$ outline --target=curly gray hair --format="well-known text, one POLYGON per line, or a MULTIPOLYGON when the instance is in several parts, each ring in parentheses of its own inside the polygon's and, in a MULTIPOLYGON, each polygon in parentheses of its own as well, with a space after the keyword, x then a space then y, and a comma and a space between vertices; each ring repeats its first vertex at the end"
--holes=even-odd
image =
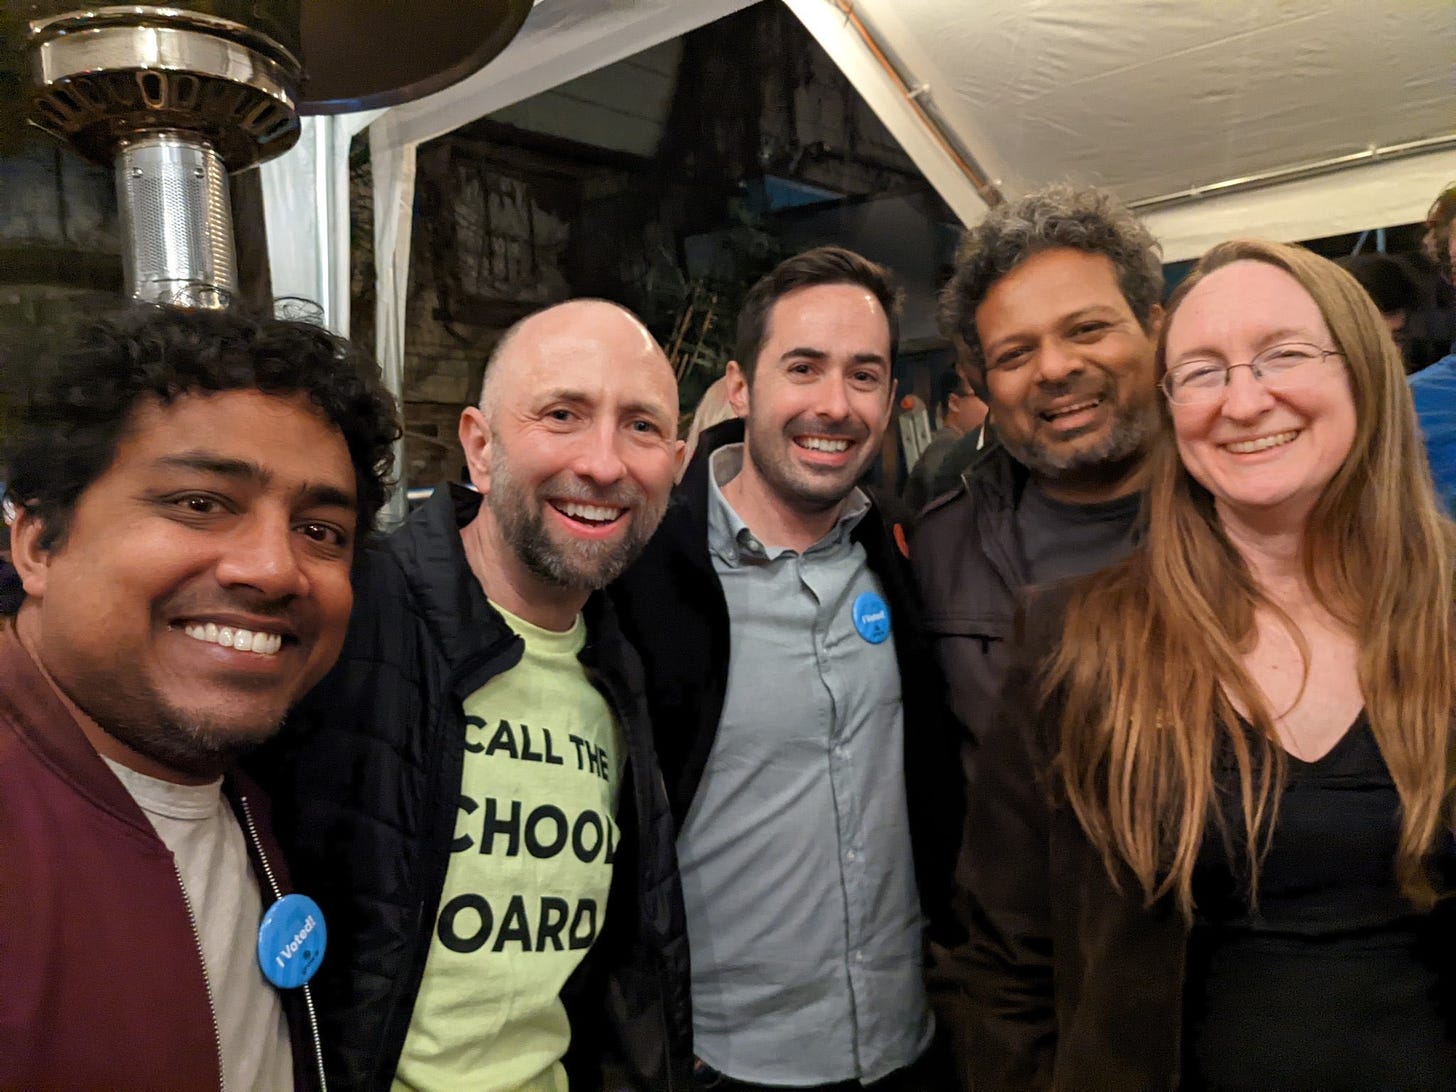
POLYGON ((968 381, 980 396, 985 398, 985 364, 975 320, 976 311, 995 282, 1031 256, 1047 249, 1068 248, 1107 256, 1114 265, 1121 289, 1137 321, 1148 331, 1153 308, 1161 302, 1163 283, 1160 246, 1140 220, 1108 191, 1058 184, 992 208, 979 224, 965 232, 958 250, 952 275, 940 294, 937 316, 943 336, 965 343, 959 354, 968 381))

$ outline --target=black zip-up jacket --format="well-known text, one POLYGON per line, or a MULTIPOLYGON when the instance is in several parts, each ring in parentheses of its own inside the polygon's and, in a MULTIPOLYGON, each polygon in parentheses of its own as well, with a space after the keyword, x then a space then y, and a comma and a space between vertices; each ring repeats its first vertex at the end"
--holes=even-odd
MULTIPOLYGON (((310 874, 302 889, 322 905, 328 926, 328 952, 316 979, 330 1081, 339 1089, 388 1089, 397 1066, 426 964, 456 825, 466 729, 463 702, 474 690, 519 663, 524 645, 489 603, 466 561, 459 529, 475 516, 482 498, 466 489, 443 487, 391 537, 364 551, 354 573, 355 606, 344 651, 337 666, 294 712, 279 741, 257 764, 273 788, 277 831, 297 874, 310 874)), ((599 1087, 601 1053, 610 1034, 640 1089, 686 1090, 691 1061, 691 1025, 686 933, 668 802, 653 750, 639 662, 621 636, 606 598, 594 595, 585 612, 589 638, 580 658, 620 724, 629 753, 616 816, 621 831, 604 930, 562 992, 573 1035, 565 1062, 574 1089, 599 1087)))
POLYGON ((929 640, 947 680, 949 705, 963 728, 963 757, 968 774, 976 743, 991 726, 1010 661, 1010 640, 1016 608, 1030 580, 1022 554, 1015 518, 1017 505, 1028 475, 994 440, 962 474, 960 489, 935 499, 920 516, 911 544, 912 567, 926 608, 924 618, 929 640))
MULTIPOLYGON (((911 546, 913 568, 926 608, 925 624, 940 667, 948 681, 948 702, 962 728, 961 761, 971 797, 966 838, 956 868, 956 910, 961 929, 974 928, 978 915, 968 896, 987 866, 977 858, 987 825, 977 787, 1005 776, 1004 768, 980 771, 980 745, 997 727, 1002 702, 1028 700, 1026 675, 1013 673, 1013 638, 1017 617, 1031 589, 1015 517, 1030 473, 994 440, 961 475, 961 487, 931 503, 920 517, 911 546)), ((929 980, 930 1000, 962 1073, 987 1052, 972 1034, 979 1017, 972 1013, 963 954, 941 952, 929 980)), ((995 861, 996 868, 1019 868, 1009 859, 995 861)), ((991 1084, 987 1088, 1022 1086, 991 1084)))
MULTIPOLYGON (((658 749, 675 820, 680 828, 694 798, 714 742, 725 698, 730 655, 728 607, 708 549, 708 462, 713 450, 743 440, 743 421, 734 419, 705 432, 686 475, 675 493, 661 527, 638 560, 610 590, 629 640, 640 650, 647 674, 647 693, 658 749)), ((922 631, 918 599, 907 565, 877 509, 871 508, 850 536, 866 550, 868 565, 881 582, 890 609, 902 690, 907 801, 918 889, 934 938, 960 936, 949 906, 952 871, 961 833, 965 793, 956 760, 957 734, 944 705, 945 687, 922 631)))

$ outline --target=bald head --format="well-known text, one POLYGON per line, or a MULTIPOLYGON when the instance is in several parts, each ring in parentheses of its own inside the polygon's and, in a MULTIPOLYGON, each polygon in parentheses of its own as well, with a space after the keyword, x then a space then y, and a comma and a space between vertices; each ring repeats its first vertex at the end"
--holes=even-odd
POLYGON ((584 298, 564 302, 535 312, 512 325, 494 347, 486 365, 478 405, 487 420, 492 420, 503 388, 519 373, 535 371, 543 363, 549 372, 551 363, 589 356, 608 358, 650 375, 656 369, 671 383, 673 408, 676 412, 676 380, 667 358, 648 330, 631 311, 607 300, 584 298))
POLYGON ((676 380, 664 354, 640 321, 624 308, 601 300, 577 300, 541 311, 516 324, 498 344, 487 367, 479 406, 462 411, 459 436, 472 482, 485 497, 477 516, 463 531, 472 566, 492 601, 534 623, 562 629, 593 590, 606 585, 636 557, 664 515, 683 446, 676 436, 678 406, 676 380))

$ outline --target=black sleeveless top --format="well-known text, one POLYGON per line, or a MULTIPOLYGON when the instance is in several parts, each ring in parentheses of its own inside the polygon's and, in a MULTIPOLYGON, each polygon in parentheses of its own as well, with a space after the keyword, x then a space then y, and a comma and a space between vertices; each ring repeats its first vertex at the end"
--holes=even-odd
POLYGON ((1448 901, 1422 915, 1399 892, 1393 870, 1399 829, 1397 792, 1364 713, 1327 755, 1309 764, 1291 756, 1272 843, 1261 867, 1257 909, 1251 906, 1237 772, 1229 759, 1217 771, 1220 803, 1229 819, 1227 836, 1211 823, 1192 879, 1197 921, 1190 937, 1184 996, 1183 1088, 1212 1090, 1456 1090, 1456 1008, 1452 1002, 1453 919, 1448 901))

